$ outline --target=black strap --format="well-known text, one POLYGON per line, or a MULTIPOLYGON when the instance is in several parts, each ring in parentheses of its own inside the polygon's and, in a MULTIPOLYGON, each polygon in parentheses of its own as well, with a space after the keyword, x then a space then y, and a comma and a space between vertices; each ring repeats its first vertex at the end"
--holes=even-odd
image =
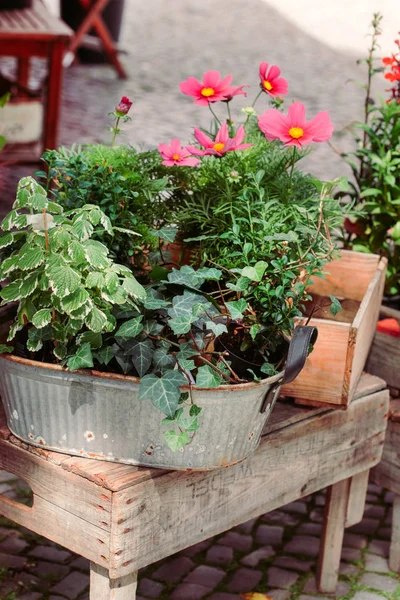
POLYGON ((293 332, 289 347, 287 360, 285 369, 283 379, 271 386, 264 398, 260 410, 261 414, 265 412, 267 408, 271 411, 278 397, 281 386, 292 381, 299 375, 305 364, 308 354, 309 344, 315 345, 318 335, 318 331, 316 327, 312 326, 297 326, 293 332))

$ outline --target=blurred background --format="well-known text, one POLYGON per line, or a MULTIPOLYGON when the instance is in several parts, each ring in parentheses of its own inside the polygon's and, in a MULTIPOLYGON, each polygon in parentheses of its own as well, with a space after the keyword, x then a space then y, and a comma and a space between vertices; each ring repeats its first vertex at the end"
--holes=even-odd
MULTIPOLYGON (((400 0, 215 0, 125 0, 119 46, 122 50, 120 56, 128 75, 126 80, 120 80, 109 64, 74 64, 65 70, 59 145, 78 143, 110 141, 108 112, 112 111, 122 95, 128 95, 134 102, 130 115, 133 119, 124 128, 126 133, 119 141, 147 148, 177 136, 185 143, 190 139, 195 125, 208 127, 211 113, 205 108, 194 105, 190 98, 180 93, 179 83, 191 75, 201 79, 206 70, 219 70, 222 75, 233 74, 233 84, 249 84, 248 97, 238 96, 232 102, 233 118, 238 122, 243 117, 239 108, 251 104, 258 91, 258 65, 262 61, 278 65, 290 86, 286 101, 299 100, 306 105, 308 119, 321 110, 328 110, 335 125, 335 133, 331 143, 338 149, 348 149, 350 142, 346 137, 346 130, 353 121, 362 118, 364 94, 354 80, 366 82, 366 64, 357 64, 357 59, 366 56, 373 13, 379 11, 383 14, 380 55, 384 56, 395 50, 393 42, 400 28, 400 0)), ((311 154, 302 163, 303 168, 324 179, 349 174, 346 165, 328 144, 316 144, 311 154)), ((32 167, 3 167, 0 173, 0 188, 3 206, 17 176, 32 171, 32 167)), ((389 86, 380 73, 375 79, 373 94, 377 98, 389 86)), ((40 61, 36 61, 33 76, 39 86, 43 78, 40 61)), ((255 106, 260 114, 267 108, 268 100, 264 94, 255 106)), ((44 0, 52 12, 59 13, 59 0, 44 0)), ((10 59, 2 59, 1 68, 10 71, 13 67, 10 59)), ((222 116, 225 106, 220 105, 215 108, 222 116)), ((113 0, 115 7, 123 0, 113 0)))

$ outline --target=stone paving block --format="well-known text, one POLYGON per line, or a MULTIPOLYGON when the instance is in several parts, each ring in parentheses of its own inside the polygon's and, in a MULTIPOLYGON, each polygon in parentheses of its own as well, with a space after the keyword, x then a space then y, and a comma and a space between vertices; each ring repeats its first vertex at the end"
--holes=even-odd
POLYGON ((352 533, 345 531, 343 541, 343 546, 348 547, 352 547, 361 549, 366 547, 368 542, 367 537, 363 535, 352 533))
POLYGON ((67 596, 69 598, 74 598, 84 591, 89 584, 88 576, 76 571, 71 573, 65 578, 51 588, 51 591, 67 596))
POLYGON ((376 503, 378 500, 379 499, 377 495, 376 494, 368 493, 367 492, 366 498, 366 502, 372 503, 376 503))
POLYGON ((341 562, 340 565, 339 570, 339 574, 341 575, 354 576, 360 573, 360 568, 353 564, 349 563, 341 562))
POLYGON ((389 491, 388 490, 385 494, 384 499, 385 503, 388 504, 393 504, 394 498, 395 498, 395 494, 393 492, 389 491))
POLYGON ((313 509, 310 514, 309 517, 312 521, 317 522, 323 522, 324 510, 325 509, 318 507, 314 509, 313 509))
POLYGON ((231 594, 223 592, 217 592, 208 598, 207 600, 238 600, 238 598, 237 594, 231 594))
POLYGON ((51 546, 39 545, 27 554, 30 556, 44 560, 58 562, 63 563, 71 559, 72 555, 69 551, 63 550, 58 549, 51 546))
POLYGON ((282 543, 284 528, 282 527, 271 525, 265 525, 263 524, 258 527, 256 531, 255 538, 256 542, 261 544, 274 546, 282 543))
POLYGON ((212 591, 211 588, 207 588, 201 585, 196 584, 192 583, 180 583, 175 589, 170 596, 171 600, 200 600, 212 591))
POLYGON ((371 482, 369 482, 368 485, 368 493, 371 493, 379 495, 383 492, 383 488, 371 482))
POLYGON ((379 524, 378 520, 374 519, 365 518, 360 522, 348 529, 351 532, 358 533, 370 536, 374 535, 378 528, 379 524))
POLYGON ((325 504, 326 500, 324 495, 319 494, 315 496, 314 501, 315 505, 321 507, 325 506, 325 504))
POLYGON ((361 554, 361 550, 354 548, 350 548, 344 547, 343 549, 342 547, 341 559, 344 561, 350 562, 357 561, 361 561, 362 556, 361 554))
POLYGON ((0 564, 2 568, 8 568, 17 570, 22 569, 27 561, 25 557, 11 555, 0 553, 0 564))
POLYGON ((234 530, 245 534, 250 534, 255 524, 258 520, 257 518, 254 518, 235 527, 234 530))
POLYGON ((222 580, 226 575, 225 571, 219 568, 211 566, 205 565, 200 565, 193 570, 185 579, 184 582, 187 582, 209 587, 211 589, 216 587, 222 580))
POLYGON ((17 554, 23 551, 28 547, 28 543, 21 537, 16 534, 7 536, 4 540, 0 542, 0 552, 3 552, 7 554, 17 554))
POLYGON ((168 561, 161 565, 153 574, 154 578, 167 582, 176 582, 180 580, 184 576, 195 566, 194 562, 189 558, 182 556, 180 556, 168 561))
POLYGON ((286 505, 282 507, 282 511, 287 512, 294 513, 300 515, 304 515, 308 514, 308 509, 306 503, 300 500, 301 501, 295 501, 286 505))
MULTIPOLYGON (((299 600, 316 600, 315 596, 305 595, 307 594, 303 594, 299 596, 299 600)), ((332 600, 332 596, 331 598, 324 596, 318 596, 318 600, 332 600)))
POLYGON ((389 552, 390 542, 382 540, 376 540, 376 539, 371 541, 368 547, 368 551, 379 555, 387 557, 389 556, 389 552))
POLYGON ((364 591, 357 591, 353 597, 352 600, 382 600, 383 596, 372 592, 364 591))
POLYGON ((139 578, 138 583, 138 592, 144 595, 149 598, 159 598, 164 588, 164 586, 160 583, 147 578, 139 578))
POLYGON ((274 562, 274 566, 277 566, 297 571, 302 572, 308 573, 316 565, 315 561, 308 560, 310 561, 300 559, 293 556, 278 556, 274 562))
MULTIPOLYGON (((315 577, 313 577, 307 581, 303 588, 303 592, 310 594, 317 594, 319 593, 317 589, 316 581, 315 577)), ((349 584, 345 583, 346 582, 339 581, 336 587, 335 596, 344 596, 349 592, 350 588, 349 584)))
POLYGON ((378 530, 377 534, 376 534, 378 538, 386 540, 390 540, 391 538, 391 531, 392 533, 391 527, 383 527, 378 530))
POLYGON ((361 578, 359 582, 362 585, 366 586, 385 592, 393 592, 396 588, 398 584, 398 581, 389 576, 380 575, 373 573, 364 573, 361 578))
POLYGON ((320 536, 322 528, 322 524, 318 523, 305 522, 307 523, 302 523, 296 530, 296 534, 312 535, 316 536, 320 536))
POLYGON ((380 519, 384 516, 386 508, 384 506, 378 505, 370 505, 368 504, 365 506, 364 517, 380 519))
POLYGON ((270 558, 276 554, 272 546, 264 546, 252 552, 248 555, 242 558, 240 562, 246 566, 251 567, 256 567, 261 561, 266 560, 270 558))
POLYGON ((277 510, 264 514, 261 518, 262 521, 270 523, 278 523, 284 526, 296 526, 300 522, 299 518, 295 517, 293 514, 284 512, 279 510, 277 510))
POLYGON ((267 574, 268 580, 268 585, 274 587, 287 589, 294 585, 298 579, 299 575, 293 571, 290 571, 273 566, 269 569, 267 574))
POLYGON ((90 561, 87 559, 83 557, 76 557, 70 564, 69 562, 69 566, 83 571, 89 571, 90 567, 90 561))
POLYGON ((287 600, 290 598, 291 594, 292 593, 288 590, 284 589, 272 589, 267 592, 267 595, 274 600, 287 600))
POLYGON ((284 552, 312 556, 317 556, 319 551, 319 539, 315 537, 309 536, 299 536, 295 535, 289 543, 284 546, 284 552))
POLYGON ((251 536, 238 533, 234 531, 228 531, 223 537, 218 539, 217 543, 222 545, 229 546, 236 550, 244 552, 248 552, 251 548, 253 543, 253 539, 251 536))
POLYGON ((48 579, 50 578, 55 579, 67 576, 70 572, 69 566, 63 565, 57 563, 53 563, 41 561, 33 561, 32 558, 29 562, 28 570, 34 574, 42 578, 48 579))
POLYGON ((201 552, 202 552, 208 549, 211 544, 213 540, 213 538, 211 538, 211 539, 200 542, 181 551, 179 554, 192 558, 197 555, 201 552))
MULTIPOLYGON (((42 598, 42 594, 37 592, 29 592, 18 596, 18 600, 38 600, 42 598)), ((62 597, 57 597, 60 598, 62 597)))
POLYGON ((219 565, 223 565, 227 566, 232 562, 233 558, 233 549, 230 547, 217 544, 208 549, 205 560, 206 562, 219 565))
POLYGON ((388 561, 385 557, 379 556, 380 555, 366 553, 364 557, 365 561, 365 567, 366 571, 370 571, 383 573, 387 573, 390 571, 388 561))
POLYGON ((243 568, 239 568, 234 574, 230 582, 226 586, 229 591, 241 593, 245 593, 253 591, 259 583, 263 575, 261 571, 253 569, 243 568))

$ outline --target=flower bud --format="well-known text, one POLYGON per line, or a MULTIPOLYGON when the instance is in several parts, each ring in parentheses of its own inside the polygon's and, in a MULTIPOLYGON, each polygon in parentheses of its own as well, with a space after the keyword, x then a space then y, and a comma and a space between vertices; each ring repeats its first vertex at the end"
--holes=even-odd
POLYGON ((118 105, 116 106, 115 111, 119 116, 123 116, 127 115, 132 105, 132 101, 126 96, 123 96, 120 101, 118 105))
POLYGON ((255 115, 256 113, 255 109, 251 106, 249 106, 241 109, 244 114, 251 115, 255 115))

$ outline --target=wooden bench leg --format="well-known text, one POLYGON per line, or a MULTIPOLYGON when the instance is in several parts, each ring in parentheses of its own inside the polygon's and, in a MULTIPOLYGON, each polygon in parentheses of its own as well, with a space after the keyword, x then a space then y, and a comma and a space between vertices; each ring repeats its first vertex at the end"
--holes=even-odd
POLYGON ((319 592, 330 593, 334 593, 336 588, 342 548, 343 538, 347 514, 350 484, 350 479, 345 479, 333 485, 328 488, 326 502, 322 536, 318 562, 317 581, 319 592))
POLYGON ((369 469, 357 474, 351 478, 350 482, 349 495, 345 527, 350 527, 361 521, 364 513, 369 477, 369 469))
POLYGON ((136 600, 137 578, 137 572, 133 572, 132 574, 116 579, 110 579, 108 570, 96 564, 92 563, 90 565, 90 600, 136 600))
POLYGON ((396 572, 400 572, 400 496, 396 495, 394 499, 393 506, 393 510, 392 529, 390 549, 389 558, 389 565, 391 570, 396 572))
POLYGON ((64 45, 58 42, 53 44, 51 49, 48 81, 47 100, 47 107, 45 119, 44 141, 43 139, 44 150, 57 148, 57 139, 62 89, 63 66, 62 61, 65 49, 64 45))

